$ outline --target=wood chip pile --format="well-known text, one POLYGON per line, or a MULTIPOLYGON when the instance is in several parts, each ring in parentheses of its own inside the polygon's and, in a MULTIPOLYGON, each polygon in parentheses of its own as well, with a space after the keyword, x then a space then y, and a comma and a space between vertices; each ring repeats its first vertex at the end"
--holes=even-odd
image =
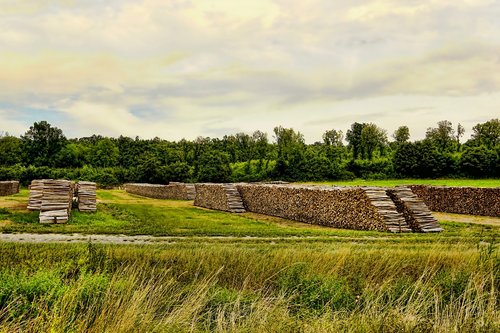
POLYGON ((74 190, 74 185, 72 182, 65 180, 43 180, 43 193, 41 203, 39 219, 41 223, 66 223, 69 219, 71 209, 74 190))
POLYGON ((413 231, 422 232, 439 232, 443 231, 438 222, 424 202, 420 199, 407 187, 398 187, 394 188, 391 188, 386 191, 389 196, 396 205, 398 212, 402 213, 406 221, 413 231))
POLYGON ((194 205, 196 206, 235 213, 242 213, 246 211, 239 192, 235 184, 223 184, 205 183, 203 184, 196 184, 196 195, 194 205))
POLYGON ((19 192, 19 181, 0 181, 0 196, 7 196, 15 194, 19 192))
POLYGON ((420 185, 413 185, 409 187, 429 208, 432 211, 463 214, 489 216, 496 217, 500 217, 500 187, 492 188, 458 187, 432 186, 420 185))
MULTIPOLYGON (((377 207, 372 204, 373 199, 369 197, 363 188, 355 187, 332 187, 285 185, 268 185, 238 184, 238 189, 241 194, 245 206, 248 211, 275 216, 308 223, 341 228, 367 230, 392 231, 396 232, 400 229, 392 229, 386 224, 386 220, 377 207)), ((404 225, 404 220, 397 213, 394 206, 392 212, 399 217, 398 221, 404 225)))
POLYGON ((140 183, 133 183, 125 184, 125 190, 129 193, 147 197, 151 198, 162 199, 187 200, 194 200, 195 194, 195 188, 194 184, 178 183, 171 182, 169 185, 152 184, 140 183))
POLYGON ((77 186, 78 207, 79 211, 84 212, 94 212, 97 210, 96 197, 96 183, 92 182, 79 182, 77 186))

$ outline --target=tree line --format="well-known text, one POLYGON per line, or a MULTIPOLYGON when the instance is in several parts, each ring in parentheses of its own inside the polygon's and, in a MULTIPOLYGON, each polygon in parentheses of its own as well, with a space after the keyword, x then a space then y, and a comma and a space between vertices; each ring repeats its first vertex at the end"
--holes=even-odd
POLYGON ((45 121, 35 122, 20 138, 0 132, 0 180, 19 179, 25 184, 36 178, 63 178, 95 181, 104 186, 112 186, 127 182, 166 183, 170 181, 197 182, 214 182, 280 180, 295 181, 322 180, 346 180, 358 177, 368 179, 462 177, 486 178, 500 176, 500 119, 492 119, 474 126, 472 136, 463 143, 464 129, 459 123, 456 128, 447 120, 438 122, 435 127, 428 127, 424 140, 410 141, 410 132, 408 126, 400 126, 389 138, 385 130, 372 123, 353 123, 346 132, 335 129, 325 131, 320 142, 306 145, 303 134, 291 128, 275 127, 270 141, 267 133, 256 131, 251 134, 239 133, 218 138, 199 137, 192 141, 183 139, 175 142, 156 138, 148 140, 121 136, 114 138, 97 135, 81 138, 67 139, 62 130, 45 121))

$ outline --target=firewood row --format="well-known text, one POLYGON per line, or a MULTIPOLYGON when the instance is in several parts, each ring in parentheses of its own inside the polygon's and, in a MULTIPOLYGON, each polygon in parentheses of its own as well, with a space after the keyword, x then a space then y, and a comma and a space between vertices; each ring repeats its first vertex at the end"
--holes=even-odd
POLYGON ((79 211, 84 212, 94 212, 97 210, 96 195, 96 183, 92 182, 79 182, 77 186, 78 207, 79 211))
POLYGON ((15 194, 19 192, 19 181, 0 181, 0 196, 7 196, 15 194))
POLYGON ((388 189, 387 193, 395 204, 399 212, 401 212, 413 231, 422 232, 439 232, 443 231, 438 222, 434 217, 429 209, 422 200, 417 197, 408 187, 397 187, 392 189, 388 189))
POLYGON ((500 187, 492 188, 464 187, 430 186, 424 185, 411 185, 411 190, 428 206, 431 211, 485 216, 500 217, 500 187))
MULTIPOLYGON (((372 204, 373 199, 368 196, 364 189, 357 187, 304 186, 272 184, 240 184, 236 186, 241 194, 246 210, 308 223, 348 229, 391 231, 405 231, 400 225, 404 219, 391 217, 390 222, 395 224, 396 228, 388 224, 389 211, 385 217, 380 211, 383 206, 377 207, 372 204)), ((398 216, 394 207, 391 212, 398 216)))
POLYGON ((195 188, 194 184, 189 184, 174 182, 172 182, 167 185, 154 184, 140 183, 131 183, 125 184, 125 190, 129 193, 147 197, 151 198, 162 199, 185 200, 194 200, 195 196, 195 188))

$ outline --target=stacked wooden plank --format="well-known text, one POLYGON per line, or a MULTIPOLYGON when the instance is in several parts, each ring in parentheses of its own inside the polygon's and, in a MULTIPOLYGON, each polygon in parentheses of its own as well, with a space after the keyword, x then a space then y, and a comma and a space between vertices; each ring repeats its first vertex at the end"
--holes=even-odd
POLYGON ((78 208, 80 212, 94 212, 97 210, 96 195, 96 183, 92 182, 88 182, 80 181, 77 186, 78 208))
POLYGON ((439 232, 443 231, 438 222, 434 217, 429 209, 422 200, 417 197, 408 187, 397 187, 395 188, 387 189, 387 193, 395 204, 399 212, 402 213, 405 219, 413 231, 422 232, 439 232))
POLYGON ((41 179, 43 180, 34 180, 32 181, 30 186, 29 187, 30 192, 29 193, 28 207, 26 207, 30 210, 36 211, 40 211, 41 206, 42 202, 44 183, 45 180, 41 179))
POLYGON ((194 205, 201 207, 235 213, 242 213, 246 211, 239 192, 235 184, 224 184, 204 183, 202 184, 196 184, 196 195, 194 205))
POLYGON ((154 184, 140 183, 131 183, 125 184, 125 190, 129 193, 143 196, 151 198, 162 199, 187 200, 193 200, 195 196, 195 188, 193 184, 188 184, 182 183, 172 182, 167 185, 154 184))
POLYGON ((0 181, 0 196, 7 196, 15 194, 19 192, 19 181, 0 181))
POLYGON ((382 216, 388 230, 392 232, 410 232, 412 231, 405 218, 402 213, 398 211, 397 207, 391 198, 389 197, 384 188, 376 187, 367 187, 363 189, 370 200, 371 204, 377 209, 378 213, 382 216))
POLYGON ((500 217, 500 187, 492 188, 464 187, 431 186, 423 185, 411 185, 411 190, 428 206, 431 211, 444 212, 451 213, 500 217))
POLYGON ((43 193, 41 203, 39 219, 41 223, 66 223, 69 219, 72 203, 74 188, 72 182, 65 180, 54 180, 51 179, 43 181, 43 193))

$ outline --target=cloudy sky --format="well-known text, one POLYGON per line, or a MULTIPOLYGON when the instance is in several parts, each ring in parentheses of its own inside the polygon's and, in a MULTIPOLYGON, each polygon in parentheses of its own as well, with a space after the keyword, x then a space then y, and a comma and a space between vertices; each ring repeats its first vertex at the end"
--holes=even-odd
POLYGON ((258 129, 271 133, 273 126, 292 127, 302 132, 308 142, 319 140, 324 131, 331 128, 346 131, 353 122, 373 122, 392 133, 399 125, 408 124, 413 140, 423 137, 425 129, 444 119, 464 125, 469 138, 473 124, 500 117, 500 0, 352 0, 348 1, 334 0, 106 0, 0 0, 0 130, 17 135, 24 133, 34 121, 45 120, 62 129, 68 138, 91 135, 158 137, 172 140, 248 132, 258 129))

